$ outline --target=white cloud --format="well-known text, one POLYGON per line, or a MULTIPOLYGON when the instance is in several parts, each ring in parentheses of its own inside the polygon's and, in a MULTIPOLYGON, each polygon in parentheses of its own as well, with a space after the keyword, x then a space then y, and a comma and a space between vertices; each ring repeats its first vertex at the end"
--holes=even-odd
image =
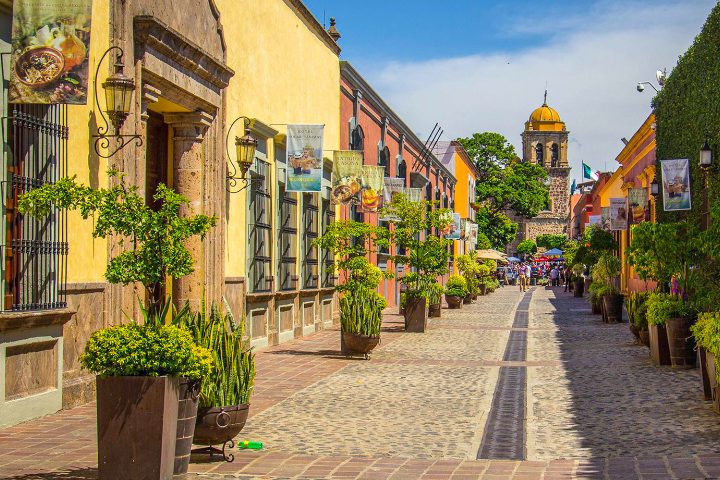
MULTIPOLYGON (((601 1, 584 16, 548 21, 549 41, 540 46, 516 52, 430 60, 418 62, 392 62, 366 69, 365 76, 404 120, 424 135, 435 122, 440 122, 450 138, 483 131, 499 131, 520 150, 520 134, 530 113, 541 104, 546 81, 548 85, 548 104, 556 109, 570 131, 569 155, 574 177, 579 178, 581 159, 595 169, 614 170, 617 165, 615 158, 622 148, 621 137, 630 138, 650 112, 651 87, 639 94, 635 88, 637 81, 654 81, 656 68, 667 67, 669 72, 698 34, 715 0, 680 0, 672 3, 656 0, 643 2, 601 1)), ((507 35, 515 36, 530 32, 537 34, 540 24, 519 19, 507 35)))

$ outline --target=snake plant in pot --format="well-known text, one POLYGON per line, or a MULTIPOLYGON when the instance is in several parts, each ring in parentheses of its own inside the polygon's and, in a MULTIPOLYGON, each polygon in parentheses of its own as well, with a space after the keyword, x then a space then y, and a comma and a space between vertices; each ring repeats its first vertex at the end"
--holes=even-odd
POLYGON ((214 301, 208 311, 203 301, 199 312, 194 313, 187 309, 175 318, 176 323, 189 331, 196 343, 212 352, 214 367, 212 373, 202 385, 200 392, 200 400, 192 443, 209 447, 194 452, 200 453, 219 454, 227 461, 232 461, 234 457, 225 450, 234 446, 233 438, 241 431, 246 421, 249 409, 249 401, 254 385, 255 371, 254 354, 245 333, 245 321, 236 322, 228 304, 224 301, 225 313, 223 313, 214 301), (212 445, 222 445, 222 449, 217 449, 212 445))
POLYGON ((591 285, 600 284, 596 288, 596 292, 602 300, 602 304, 603 320, 608 323, 618 323, 622 321, 622 315, 623 297, 618 286, 621 269, 621 263, 619 258, 609 253, 601 254, 596 263, 592 268, 591 272, 593 280, 591 285))
POLYGON ((435 317, 441 317, 441 303, 442 297, 444 290, 443 286, 437 283, 434 283, 427 288, 427 299, 429 307, 428 312, 428 317, 432 318, 435 317))
POLYGON ((336 260, 331 270, 339 270, 344 281, 335 288, 340 295, 341 351, 342 355, 361 354, 367 359, 369 353, 379 344, 383 310, 387 305, 386 300, 375 291, 383 279, 392 277, 392 272, 384 272, 370 263, 366 256, 380 247, 389 247, 390 232, 386 228, 355 221, 341 221, 330 223, 323 235, 314 241, 314 245, 330 250, 336 260))

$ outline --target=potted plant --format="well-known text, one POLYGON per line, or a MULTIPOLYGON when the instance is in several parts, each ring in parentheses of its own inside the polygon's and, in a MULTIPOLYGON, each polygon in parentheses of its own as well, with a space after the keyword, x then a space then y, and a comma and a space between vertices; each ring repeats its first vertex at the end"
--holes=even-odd
POLYGON ((211 352, 195 344, 190 333, 173 325, 139 325, 134 322, 101 329, 92 334, 80 358, 81 366, 97 375, 98 470, 100 478, 159 479, 171 479, 175 460, 180 377, 199 380, 207 377, 213 365, 211 352))
POLYGON ((601 285, 595 289, 601 294, 604 315, 604 320, 608 323, 618 323, 622 321, 622 313, 623 297, 617 285, 621 269, 620 259, 613 255, 607 253, 600 256, 597 262, 592 269, 592 274, 593 282, 590 287, 591 289, 596 283, 601 285))
POLYGON ((584 291, 584 279, 583 275, 584 269, 584 265, 577 263, 571 267, 573 287, 574 296, 579 298, 583 297, 584 291))
POLYGON ((470 254, 460 255, 456 257, 455 262, 461 275, 465 278, 467 287, 467 292, 463 300, 463 304, 469 304, 477 297, 478 293, 484 294, 486 290, 486 285, 483 280, 485 276, 489 276, 490 270, 485 264, 479 264, 474 251, 470 254))
POLYGON ((713 407, 716 413, 720 413, 720 393, 718 376, 720 375, 720 368, 718 364, 720 360, 720 312, 699 313, 697 322, 691 327, 691 331, 695 339, 699 349, 702 371, 703 389, 707 400, 713 399, 713 407))
MULTIPOLYGON (((180 216, 180 208, 189 206, 188 200, 160 183, 153 198, 160 207, 156 210, 150 208, 136 186, 126 186, 122 173, 111 168, 108 173, 114 187, 96 189, 77 183, 75 178, 64 178, 53 184, 46 184, 21 196, 17 206, 21 213, 43 218, 53 207, 79 211, 84 220, 94 215, 93 237, 105 238, 112 236, 131 239, 130 247, 110 259, 105 274, 106 279, 113 284, 141 283, 146 291, 147 307, 143 309, 146 320, 157 327, 164 322, 168 314, 168 300, 164 295, 166 278, 180 278, 193 272, 193 259, 184 242, 193 237, 203 238, 217 222, 217 218, 204 215, 180 216)), ((146 467, 128 457, 126 444, 108 435, 104 424, 98 431, 99 476, 111 478, 114 473, 122 474, 122 478, 153 478, 145 474, 157 467, 159 478, 165 478, 167 465, 164 459, 165 450, 160 451, 154 446, 143 450, 145 461, 156 465, 145 472, 141 470, 146 467)), ((116 380, 104 379, 97 384, 98 408, 98 420, 112 419, 116 412, 113 405, 124 402, 128 409, 125 413, 134 420, 126 422, 127 428, 132 429, 146 402, 155 401, 156 390, 116 388, 116 380), (126 394, 138 395, 133 402, 126 394)), ((177 380, 181 388, 177 404, 171 407, 166 401, 163 405, 177 416, 180 407, 193 409, 196 401, 191 382, 177 380)), ((128 355, 150 355, 136 347, 141 344, 136 342, 125 346, 128 355)), ((185 446, 184 442, 172 440, 172 446, 178 445, 177 458, 186 459, 190 451, 181 451, 185 446)), ((188 464, 184 460, 177 462, 177 473, 184 473, 188 464)), ((170 378, 166 383, 168 389, 173 390, 175 381, 170 378)), ((118 434, 132 437, 132 430, 117 433, 118 434)), ((168 416, 163 410, 155 414, 164 419, 168 416)), ((170 444, 163 438, 162 448, 170 444)), ((178 433, 176 428, 164 432, 178 433)), ((172 461, 169 468, 172 475, 172 461)))
POLYGON ((694 340, 690 334, 690 328, 694 315, 693 308, 678 295, 655 292, 649 296, 647 303, 647 317, 650 330, 651 355, 655 363, 661 365, 671 365, 676 368, 690 368, 694 366, 696 356, 694 351, 695 345, 694 340))
POLYGON ((463 299, 467 292, 467 283, 465 277, 458 275, 453 275, 449 277, 446 285, 445 294, 445 299, 449 309, 460 309, 463 303, 463 299))
POLYGON ((448 272, 449 250, 453 242, 429 232, 444 232, 452 222, 452 210, 432 207, 434 202, 423 201, 419 202, 410 201, 405 194, 396 194, 387 206, 381 210, 381 215, 390 219, 388 223, 393 224, 392 239, 402 253, 390 257, 396 265, 407 265, 409 272, 400 279, 406 288, 405 329, 411 332, 424 332, 427 322, 427 290, 436 283, 437 279, 448 272))
POLYGON ((600 282, 592 282, 588 289, 590 303, 593 314, 602 314, 602 310, 603 296, 606 292, 606 288, 604 284, 600 282))
POLYGON ((186 315, 179 314, 176 318, 176 322, 189 331, 196 343, 213 353, 214 366, 211 374, 201 387, 199 405, 194 431, 189 436, 189 443, 208 447, 192 452, 197 453, 219 454, 227 461, 233 461, 234 457, 225 450, 234 447, 234 438, 244 427, 249 411, 249 400, 254 386, 255 370, 254 355, 249 340, 245 335, 245 321, 236 322, 228 304, 224 300, 225 314, 222 313, 214 301, 208 311, 203 301, 199 313, 194 314, 188 310, 186 315), (221 449, 215 448, 214 445, 222 445, 221 449))
POLYGON ((630 329, 633 334, 640 343, 649 347, 649 337, 647 317, 647 300, 651 292, 631 292, 628 296, 625 303, 628 316, 630 329))
POLYGON ((427 299, 429 307, 428 310, 428 317, 430 318, 441 317, 441 303, 442 297, 444 290, 443 286, 437 283, 433 283, 427 290, 427 299))
POLYGON ((399 315, 405 315, 406 302, 407 298, 406 293, 404 290, 400 292, 399 307, 399 315))
MULTIPOLYGON (((360 354, 367 358, 369 353, 379 344, 382 319, 382 312, 387 305, 386 300, 375 291, 383 278, 392 278, 392 272, 383 272, 368 261, 367 254, 377 251, 378 247, 389 247, 390 233, 386 228, 350 220, 334 222, 328 225, 324 234, 313 242, 315 246, 329 250, 336 260, 329 270, 342 272, 343 283, 334 287, 340 294, 341 353, 345 355, 360 354)), ((405 291, 406 304, 409 304, 410 292, 405 291)))

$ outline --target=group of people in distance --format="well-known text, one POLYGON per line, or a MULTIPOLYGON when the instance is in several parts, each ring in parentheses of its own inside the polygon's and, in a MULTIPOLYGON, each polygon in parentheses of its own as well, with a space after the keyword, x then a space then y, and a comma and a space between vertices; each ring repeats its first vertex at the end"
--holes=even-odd
POLYGON ((520 290, 526 291, 531 277, 541 278, 545 278, 549 280, 549 285, 554 287, 564 285, 567 292, 570 281, 570 273, 561 262, 557 262, 551 263, 548 262, 534 265, 530 263, 517 263, 513 264, 512 268, 520 290))

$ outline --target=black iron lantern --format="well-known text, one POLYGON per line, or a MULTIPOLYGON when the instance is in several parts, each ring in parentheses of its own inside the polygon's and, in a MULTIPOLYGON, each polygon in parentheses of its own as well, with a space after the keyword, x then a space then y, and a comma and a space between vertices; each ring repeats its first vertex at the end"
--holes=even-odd
POLYGON ((712 162, 713 158, 712 151, 707 141, 706 140, 700 151, 699 158, 700 162, 700 167, 705 170, 710 168, 712 166, 712 162))
POLYGON ((659 184, 657 180, 657 178, 655 178, 651 183, 650 188, 651 186, 651 193, 653 196, 657 196, 659 193, 659 184))
POLYGON ((228 159, 227 190, 232 193, 237 193, 247 188, 249 181, 247 177, 247 173, 252 166, 255 160, 255 155, 258 142, 252 135, 249 123, 251 120, 246 117, 242 116, 232 122, 228 131, 226 139, 226 150, 228 159), (245 127, 245 134, 241 137, 235 137, 235 148, 236 158, 233 160, 229 152, 229 137, 233 127, 238 120, 243 120, 245 127), (239 189, 235 189, 240 182, 244 184, 239 189))
POLYGON ((97 111, 104 122, 104 126, 98 126, 96 134, 92 136, 95 140, 95 152, 99 156, 107 159, 122 149, 134 140, 137 147, 142 146, 143 142, 142 136, 138 134, 122 135, 120 131, 131 110, 135 83, 133 79, 124 75, 124 65, 122 61, 124 53, 123 49, 117 46, 111 46, 102 56, 96 68, 94 86, 97 111), (106 105, 104 111, 100 106, 97 86, 99 73, 103 60, 112 51, 117 51, 116 60, 114 66, 114 73, 101 84, 105 94, 106 105), (114 130, 114 135, 109 134, 110 126, 108 119, 103 112, 107 113, 114 130), (116 144, 115 148, 110 148, 110 139, 115 139, 116 144), (102 153, 107 149, 109 153, 102 153))

